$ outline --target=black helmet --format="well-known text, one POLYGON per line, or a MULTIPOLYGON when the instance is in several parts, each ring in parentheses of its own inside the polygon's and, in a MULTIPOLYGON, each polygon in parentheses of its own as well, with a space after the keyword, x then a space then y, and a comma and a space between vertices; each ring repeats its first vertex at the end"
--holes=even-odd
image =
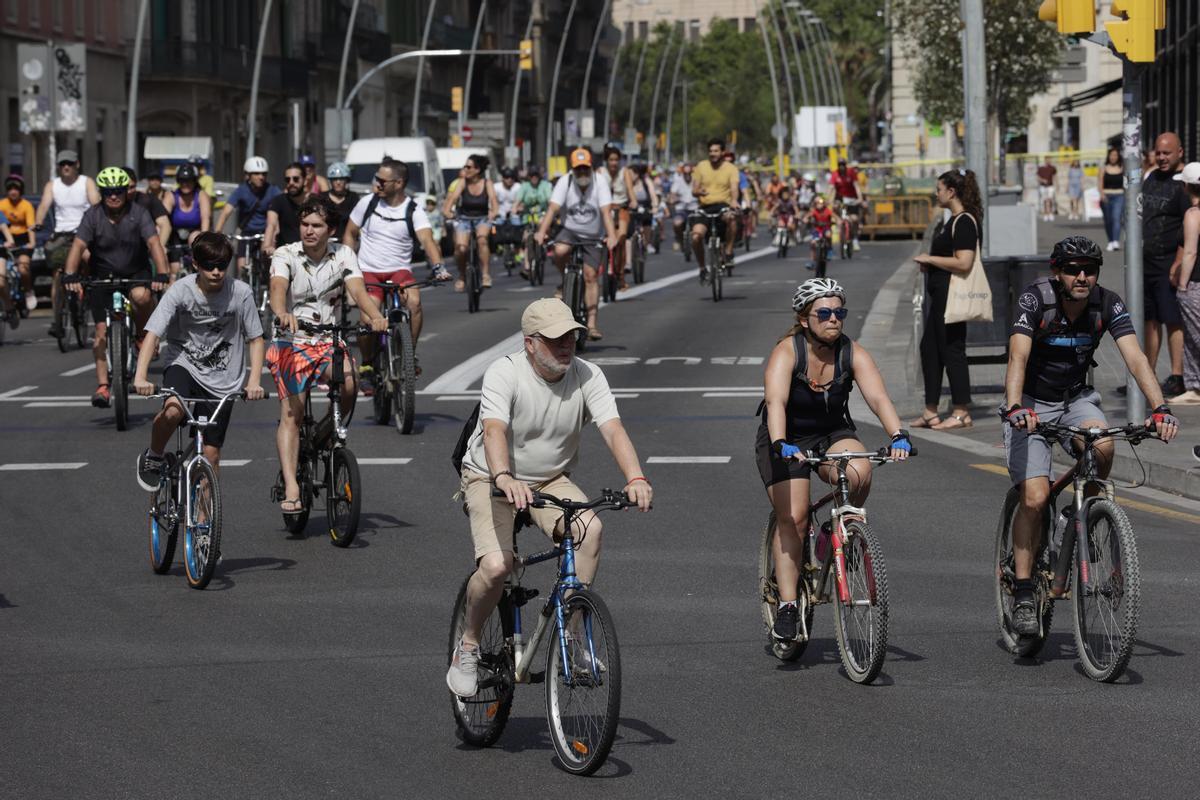
POLYGON ((1100 266, 1103 262, 1103 253, 1097 244, 1085 236, 1070 236, 1056 243, 1050 257, 1050 267, 1060 268, 1070 261, 1087 261, 1100 266))
POLYGON ((184 164, 179 166, 175 174, 175 179, 177 183, 187 180, 194 181, 198 180, 198 176, 196 168, 190 164, 184 164))
POLYGON ((500 174, 502 178, 509 178, 514 179, 516 178, 516 174, 515 170, 510 167, 505 167, 501 169, 500 174))

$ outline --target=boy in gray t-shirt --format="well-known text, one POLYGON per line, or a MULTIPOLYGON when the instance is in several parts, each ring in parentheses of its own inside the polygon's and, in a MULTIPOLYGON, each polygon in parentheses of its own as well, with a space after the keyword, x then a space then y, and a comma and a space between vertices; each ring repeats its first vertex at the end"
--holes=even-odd
MULTIPOLYGON (((195 415, 213 417, 222 398, 244 387, 248 401, 261 399, 266 395, 260 385, 265 349, 262 324, 248 285, 226 275, 234 253, 228 241, 222 234, 207 232, 198 235, 191 246, 196 273, 180 279, 165 293, 145 328, 146 336, 140 350, 133 385, 138 394, 149 397, 156 390, 146 377, 160 338, 166 342, 162 385, 187 398, 212 398, 211 402, 196 403, 195 415), (245 375, 245 350, 250 354, 250 375, 245 375)), ((186 418, 180 400, 169 397, 153 421, 150 447, 138 457, 138 482, 146 491, 156 490, 165 464, 164 453, 172 434, 186 418)), ((216 418, 216 424, 205 429, 205 457, 217 467, 233 405, 228 402, 216 418)))

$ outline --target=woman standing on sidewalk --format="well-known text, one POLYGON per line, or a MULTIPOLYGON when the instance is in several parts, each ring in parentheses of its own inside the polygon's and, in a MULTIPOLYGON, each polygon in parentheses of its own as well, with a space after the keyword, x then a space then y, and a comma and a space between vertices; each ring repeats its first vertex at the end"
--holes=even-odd
POLYGON ((1197 254, 1200 249, 1200 162, 1192 162, 1173 178, 1184 183, 1191 206, 1184 215, 1183 226, 1183 260, 1175 284, 1177 297, 1184 324, 1185 339, 1183 373, 1185 392, 1172 398, 1170 403, 1178 405, 1200 405, 1200 270, 1197 270, 1197 254))
POLYGON ((981 226, 983 214, 980 194, 974 172, 957 168, 946 172, 938 178, 936 192, 938 205, 951 211, 951 218, 940 225, 932 238, 929 254, 918 255, 915 260, 926 275, 925 325, 920 347, 925 389, 925 409, 921 418, 912 421, 911 426, 943 430, 965 429, 974 425, 968 410, 970 403, 970 381, 965 349, 966 322, 946 324, 945 315, 952 273, 964 274, 972 268, 982 235, 981 226), (938 414, 944 372, 949 378, 953 408, 950 416, 944 420, 938 414))
POLYGON ((1124 170, 1120 152, 1117 148, 1109 148, 1105 163, 1100 171, 1099 179, 1100 201, 1108 241, 1106 249, 1111 252, 1120 249, 1120 241, 1125 205, 1124 182, 1124 170))
POLYGON ((1070 205, 1069 220, 1082 220, 1083 172, 1079 160, 1075 159, 1071 163, 1068 170, 1068 193, 1070 205))

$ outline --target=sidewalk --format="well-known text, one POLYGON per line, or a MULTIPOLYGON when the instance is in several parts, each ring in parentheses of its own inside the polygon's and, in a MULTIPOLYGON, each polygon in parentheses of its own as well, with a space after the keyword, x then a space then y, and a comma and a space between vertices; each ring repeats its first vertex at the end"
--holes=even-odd
MULTIPOLYGON (((912 298, 920 286, 920 275, 914 262, 901 263, 881 289, 864 329, 862 344, 876 355, 902 421, 920 417, 924 406, 920 364, 915 333, 912 298)), ((1182 406, 1172 409, 1181 422, 1182 434, 1172 445, 1150 440, 1138 447, 1135 454, 1129 445, 1118 446, 1111 478, 1122 483, 1135 483, 1200 501, 1200 465, 1192 455, 1192 446, 1200 442, 1200 406, 1182 406)), ((971 414, 975 426, 960 433, 914 430, 915 437, 949 444, 966 439, 974 445, 972 449, 1003 459, 1002 423, 995 411, 1003 400, 1002 394, 974 394, 971 414)), ((1126 368, 1112 340, 1107 335, 1097 353, 1094 380, 1111 423, 1118 424, 1125 422, 1125 401, 1115 390, 1125 384, 1126 368)), ((1101 222, 1067 222, 1061 219, 1053 223, 1039 222, 1039 251, 1048 254, 1055 242, 1071 234, 1085 235, 1103 245, 1104 236, 1101 222)), ((1107 253, 1100 279, 1103 285, 1125 296, 1123 251, 1107 253)), ((1002 385, 1005 365, 978 365, 971 368, 972 386, 1002 385)), ((1170 372, 1165 343, 1156 367, 1160 382, 1170 372)), ((1071 463, 1066 454, 1056 448, 1054 458, 1064 464, 1071 463)), ((943 390, 941 410, 948 411, 949 387, 943 390)))

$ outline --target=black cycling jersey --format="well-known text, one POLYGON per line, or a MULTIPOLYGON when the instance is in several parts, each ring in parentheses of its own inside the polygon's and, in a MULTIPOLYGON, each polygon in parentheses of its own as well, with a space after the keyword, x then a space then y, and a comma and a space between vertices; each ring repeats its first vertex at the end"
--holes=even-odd
MULTIPOLYGON (((791 441, 815 434, 825 434, 838 429, 855 429, 848 410, 849 398, 853 385, 852 359, 853 342, 843 334, 835 345, 834 377, 828 385, 815 387, 810 384, 807 374, 807 344, 803 333, 796 333, 792 339, 796 360, 786 407, 786 439, 791 441)), ((762 427, 766 425, 765 402, 760 408, 762 427)))
POLYGON ((1065 393, 1073 396, 1085 388, 1088 368, 1106 330, 1114 340, 1136 334, 1128 310, 1118 294, 1097 285, 1089 295, 1085 309, 1072 321, 1067 318, 1053 278, 1043 277, 1027 287, 1019 297, 1017 311, 1009 333, 1032 337, 1033 343, 1026 370, 1023 393, 1045 402, 1062 402, 1065 393))

